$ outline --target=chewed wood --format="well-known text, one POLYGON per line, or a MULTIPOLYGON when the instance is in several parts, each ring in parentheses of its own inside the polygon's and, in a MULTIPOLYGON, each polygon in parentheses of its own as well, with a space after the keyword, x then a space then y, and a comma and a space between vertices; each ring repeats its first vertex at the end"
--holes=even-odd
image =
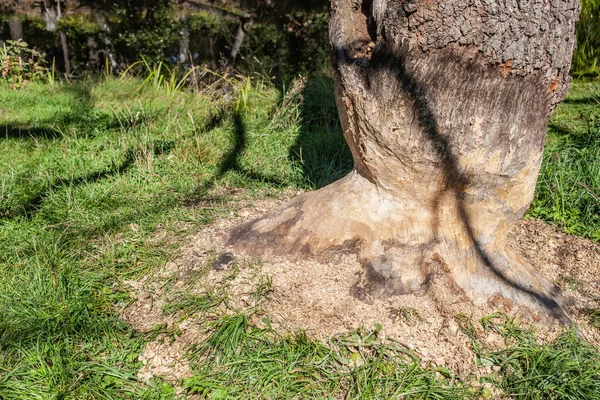
POLYGON ((511 18, 512 2, 500 3, 494 7, 475 1, 392 1, 372 3, 364 0, 359 8, 350 0, 333 0, 330 28, 336 82, 335 96, 345 137, 353 154, 354 170, 349 176, 318 191, 302 195, 268 215, 234 230, 228 242, 251 253, 303 256, 316 255, 352 242, 372 284, 383 295, 435 290, 434 277, 444 276, 449 286, 477 304, 505 299, 544 310, 565 323, 570 320, 561 307, 561 294, 552 284, 536 275, 522 256, 507 249, 504 238, 532 201, 541 159, 549 114, 566 92, 578 2, 571 0, 559 2, 522 2, 520 16, 511 18), (560 31, 532 26, 540 20, 545 24, 559 24, 560 31), (506 41, 499 44, 493 39, 499 34, 506 41), (514 25, 509 35, 503 30, 514 25), (462 23, 470 28, 461 32, 462 23))

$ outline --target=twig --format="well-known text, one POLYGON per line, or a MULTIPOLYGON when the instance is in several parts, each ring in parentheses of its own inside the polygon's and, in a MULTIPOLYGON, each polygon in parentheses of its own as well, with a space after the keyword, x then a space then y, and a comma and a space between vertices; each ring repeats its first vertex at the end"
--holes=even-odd
POLYGON ((592 189, 585 184, 579 181, 577 183, 582 187, 594 198, 598 201, 600 202, 600 196, 599 196, 592 191, 592 189))

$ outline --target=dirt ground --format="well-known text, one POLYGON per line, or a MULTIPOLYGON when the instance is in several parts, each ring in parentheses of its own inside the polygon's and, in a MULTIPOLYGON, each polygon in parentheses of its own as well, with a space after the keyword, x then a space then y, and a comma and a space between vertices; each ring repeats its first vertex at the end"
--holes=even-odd
MULTIPOLYGON (((256 260, 235 252, 223 244, 227 231, 234 226, 263 214, 282 203, 285 199, 238 203, 237 211, 189 238, 176 259, 166 264, 163 269, 136 281, 127 281, 135 301, 120 311, 121 318, 141 331, 159 330, 156 339, 147 345, 140 358, 144 366, 138 375, 145 380, 158 375, 170 380, 190 376, 189 366, 184 353, 191 344, 200 342, 204 334, 198 317, 183 318, 177 313, 164 313, 163 308, 179 293, 201 294, 210 290, 227 292, 229 300, 227 307, 221 305, 218 312, 241 312, 261 308, 262 316, 251 321, 260 327, 267 315, 273 328, 282 332, 303 329, 313 338, 325 341, 332 335, 362 327, 371 328, 380 323, 384 335, 402 343, 420 356, 424 363, 448 367, 462 376, 484 374, 491 371, 473 369, 474 357, 470 339, 461 332, 454 317, 459 312, 475 320, 499 310, 505 312, 503 305, 476 307, 464 299, 453 297, 441 281, 423 295, 406 295, 381 298, 359 295, 364 270, 354 254, 333 254, 318 259, 293 261, 274 257, 256 260)), ((588 325, 585 307, 600 307, 600 245, 585 239, 567 235, 538 220, 524 220, 517 224, 510 236, 510 245, 527 257, 538 272, 561 287, 568 303, 567 309, 585 337, 596 345, 600 345, 600 332, 588 325)), ((560 330, 558 326, 537 315, 513 309, 507 313, 520 316, 524 324, 534 326, 540 340, 552 340, 560 330)), ((503 339, 497 334, 489 333, 485 341, 492 346, 501 345, 503 339)))

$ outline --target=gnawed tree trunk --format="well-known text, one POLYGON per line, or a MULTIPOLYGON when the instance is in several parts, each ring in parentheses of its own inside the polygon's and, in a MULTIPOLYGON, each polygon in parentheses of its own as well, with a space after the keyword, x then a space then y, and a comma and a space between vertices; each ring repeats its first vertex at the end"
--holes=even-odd
POLYGON ((398 294, 427 290, 436 275, 444 274, 457 292, 478 304, 500 299, 544 310, 557 318, 568 322, 555 287, 534 273, 526 259, 506 248, 505 237, 515 222, 522 217, 531 202, 540 166, 548 117, 569 87, 569 70, 579 5, 577 0, 454 0, 440 1, 332 0, 330 31, 336 82, 336 100, 346 139, 354 157, 354 170, 346 177, 322 189, 298 197, 271 214, 235 229, 228 242, 251 253, 314 254, 350 246, 355 247, 373 287, 380 294, 398 294))

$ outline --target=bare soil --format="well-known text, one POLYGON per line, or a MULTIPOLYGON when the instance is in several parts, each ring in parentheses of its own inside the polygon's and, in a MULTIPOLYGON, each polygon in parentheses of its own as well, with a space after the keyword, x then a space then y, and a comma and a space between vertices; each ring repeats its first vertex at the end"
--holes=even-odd
MULTIPOLYGON (((138 281, 128 281, 135 302, 120 311, 121 318, 138 330, 148 332, 153 330, 160 332, 139 357, 144 366, 138 375, 146 380, 157 375, 174 380, 191 376, 185 353, 189 346, 202 340, 206 334, 202 327, 202 317, 163 312, 163 307, 183 293, 202 294, 208 291, 226 293, 230 301, 209 312, 213 314, 247 312, 253 315, 253 323, 261 327, 267 316, 273 328, 281 332, 304 330, 312 337, 325 342, 330 336, 360 327, 371 328, 381 323, 382 334, 403 344, 418 354, 424 363, 448 367, 464 377, 490 373, 487 369, 475 369, 470 339, 460 331, 455 318, 458 313, 475 320, 498 311, 518 317, 524 325, 535 327, 540 341, 551 340, 560 332, 560 327, 543 315, 518 308, 502 300, 489 302, 485 307, 475 307, 468 300, 457 295, 450 283, 438 278, 426 293, 379 298, 368 290, 363 268, 353 253, 331 253, 318 258, 290 260, 273 256, 257 260, 235 252, 224 244, 228 230, 241 223, 257 217, 281 204, 285 199, 254 202, 240 201, 230 218, 223 219, 188 238, 176 260, 138 281)), ((509 239, 511 247, 527 257, 539 273, 557 284, 567 299, 567 309, 583 334, 592 344, 600 345, 600 332, 588 325, 585 308, 600 306, 600 244, 565 234, 539 220, 530 219, 519 222, 512 231, 509 239)), ((486 341, 491 346, 502 346, 502 337, 489 332, 486 341)))

